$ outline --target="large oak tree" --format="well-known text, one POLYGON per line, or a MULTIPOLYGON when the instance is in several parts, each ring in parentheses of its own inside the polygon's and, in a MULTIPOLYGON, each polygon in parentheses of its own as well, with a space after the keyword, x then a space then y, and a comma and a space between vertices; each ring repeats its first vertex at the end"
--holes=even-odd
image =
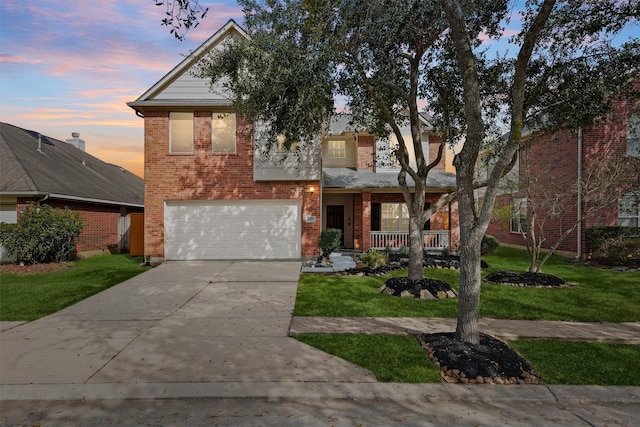
POLYGON ((215 80, 224 78, 237 108, 266 126, 267 140, 274 144, 282 134, 290 141, 311 141, 323 130, 334 110, 336 96, 344 100, 357 122, 379 136, 394 133, 399 143, 395 154, 402 168, 397 178, 410 211, 411 258, 408 278, 415 279, 422 277, 421 229, 424 223, 439 204, 424 212, 424 193, 428 172, 439 162, 444 143, 437 158, 427 164, 420 142, 419 103, 421 99, 447 142, 464 141, 455 159, 461 238, 459 252, 461 258, 457 339, 473 343, 479 342, 480 244, 490 220, 500 180, 516 162, 525 126, 547 131, 563 127, 586 126, 607 111, 613 94, 630 90, 632 82, 639 77, 639 41, 630 36, 629 25, 637 25, 640 9, 636 0, 528 0, 524 2, 501 0, 262 0, 241 0, 249 39, 231 44, 202 63, 200 75, 215 80), (484 182, 479 182, 476 166, 482 150, 494 152, 492 168, 484 182), (410 124, 412 137, 405 142, 399 129, 404 122, 410 124), (408 149, 411 145, 416 154, 415 167, 408 163, 408 149), (474 190, 481 185, 486 187, 481 200, 474 190), (504 126, 509 130, 507 139, 497 137, 504 126), (406 177, 415 181, 415 191, 411 193, 406 177))

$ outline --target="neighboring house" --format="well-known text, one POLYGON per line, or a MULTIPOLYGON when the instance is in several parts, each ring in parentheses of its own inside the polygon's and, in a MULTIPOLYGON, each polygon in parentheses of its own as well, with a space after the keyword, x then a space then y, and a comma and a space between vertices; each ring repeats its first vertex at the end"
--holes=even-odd
MULTIPOLYGON (((337 115, 331 123, 327 134, 318 138, 307 151, 287 149, 281 145, 267 152, 251 122, 242 114, 236 113, 220 85, 211 87, 208 81, 194 77, 190 70, 202 56, 231 37, 248 37, 234 21, 230 21, 135 101, 128 103, 145 122, 145 251, 154 261, 201 259, 296 259, 321 253, 318 246, 321 229, 338 228, 343 231, 343 247, 365 251, 390 245, 396 247, 407 244, 408 214, 397 180, 398 169, 376 155, 394 142, 376 141, 373 136, 350 127, 348 115, 337 115)), ((432 218, 424 239, 430 247, 441 249, 457 238, 457 219, 451 218, 451 209, 443 210, 432 218)), ((430 174, 427 201, 432 202, 455 187, 455 175, 444 172, 444 162, 430 174)), ((432 157, 440 141, 425 118, 423 129, 424 143, 432 157)))
MULTIPOLYGON (((538 202, 538 224, 543 224, 544 241, 542 247, 548 249, 557 242, 561 232, 568 229, 579 217, 586 216, 583 222, 556 248, 560 253, 582 257, 587 253, 586 230, 592 227, 618 225, 640 227, 640 189, 637 178, 640 174, 640 100, 621 97, 613 103, 612 112, 599 120, 591 127, 583 129, 564 129, 558 132, 532 136, 527 148, 521 152, 516 175, 522 183, 526 179, 538 183, 533 192, 534 201, 538 202), (612 202, 602 206, 596 205, 596 200, 608 200, 602 195, 585 194, 584 185, 592 185, 584 181, 596 182, 601 186, 606 178, 611 178, 611 171, 619 166, 628 168, 631 184, 624 189, 620 197, 611 196, 612 202), (595 197, 591 204, 586 197, 595 197), (580 181, 584 191, 578 191, 580 181), (551 203, 555 199, 557 204, 551 203)), ((496 199, 496 213, 502 208, 503 215, 497 215, 490 225, 487 233, 495 236, 502 243, 520 246, 524 245, 522 232, 527 231, 533 208, 522 193, 507 191, 496 199)))
POLYGON ((123 236, 127 235, 128 216, 132 213, 142 213, 144 206, 144 183, 143 179, 118 166, 104 162, 76 147, 84 147, 84 143, 74 132, 74 137, 66 142, 55 139, 5 123, 0 123, 0 222, 16 223, 22 210, 30 202, 41 202, 56 208, 66 207, 82 214, 85 225, 77 241, 79 255, 124 249, 123 236))

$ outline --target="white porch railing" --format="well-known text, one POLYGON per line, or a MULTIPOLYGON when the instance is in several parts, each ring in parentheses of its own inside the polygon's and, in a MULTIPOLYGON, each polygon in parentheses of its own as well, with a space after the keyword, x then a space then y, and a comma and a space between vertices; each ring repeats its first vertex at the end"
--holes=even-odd
MULTIPOLYGON (((370 235, 370 243, 372 249, 384 249, 388 246, 395 249, 405 246, 408 248, 410 241, 408 232, 396 232, 372 231, 370 235)), ((440 250, 449 247, 449 230, 428 230, 423 232, 423 245, 425 249, 440 250)))

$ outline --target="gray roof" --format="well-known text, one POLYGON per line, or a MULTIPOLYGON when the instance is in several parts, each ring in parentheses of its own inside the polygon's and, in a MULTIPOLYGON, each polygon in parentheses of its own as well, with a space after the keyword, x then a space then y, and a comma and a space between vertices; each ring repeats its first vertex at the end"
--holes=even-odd
POLYGON ((0 194, 25 195, 41 195, 48 194, 56 197, 76 199, 122 205, 144 206, 144 180, 119 166, 107 163, 65 142, 42 135, 40 149, 38 149, 38 132, 27 130, 5 123, 0 123, 0 194))
MULTIPOLYGON (((337 113, 331 116, 329 127, 329 135, 342 135, 343 133, 354 132, 365 132, 365 129, 358 127, 353 121, 352 113, 337 113)), ((420 118, 425 131, 429 131, 433 130, 432 117, 426 113, 419 113, 420 118)))
MULTIPOLYGON (((358 171, 348 168, 323 168, 323 188, 369 189, 399 189, 397 172, 376 172, 365 170, 358 171)), ((455 174, 447 172, 443 170, 431 170, 427 178, 427 190, 452 191, 456 188, 455 174)), ((409 187, 413 187, 414 183, 410 176, 406 176, 409 187)))

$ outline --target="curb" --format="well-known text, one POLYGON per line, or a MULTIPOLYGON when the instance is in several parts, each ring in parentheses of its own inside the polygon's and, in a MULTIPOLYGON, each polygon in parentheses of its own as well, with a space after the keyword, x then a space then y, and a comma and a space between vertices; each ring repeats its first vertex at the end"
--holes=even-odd
POLYGON ((417 400, 433 402, 486 402, 573 403, 605 403, 640 404, 640 387, 578 386, 520 385, 512 386, 490 385, 427 384, 372 383, 264 382, 213 382, 209 383, 178 383, 56 384, 3 385, 0 391, 0 401, 62 401, 162 399, 219 398, 311 399, 330 399, 417 400))

